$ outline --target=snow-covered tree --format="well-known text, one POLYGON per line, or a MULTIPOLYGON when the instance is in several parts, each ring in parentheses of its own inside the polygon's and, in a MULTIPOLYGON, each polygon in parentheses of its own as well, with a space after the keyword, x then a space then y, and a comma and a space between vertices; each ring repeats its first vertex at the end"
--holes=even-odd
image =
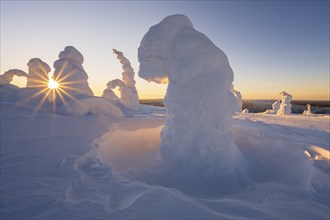
POLYGON ((279 110, 277 112, 278 115, 287 115, 291 114, 291 110, 292 104, 291 106, 292 95, 291 95, 284 91, 283 90, 280 94, 281 103, 280 106, 279 110))
POLYGON ((166 124, 161 134, 161 142, 160 149, 162 158, 172 163, 184 164, 197 169, 203 169, 206 175, 215 176, 222 176, 226 175, 233 176, 241 171, 243 159, 241 153, 234 143, 230 129, 232 115, 234 111, 234 103, 235 98, 230 88, 233 81, 233 72, 225 54, 217 47, 203 34, 195 30, 189 18, 183 15, 173 15, 165 18, 159 24, 152 26, 142 39, 138 52, 138 57, 140 64, 139 76, 149 81, 153 81, 157 83, 168 83, 167 91, 164 102, 168 115, 166 124))
POLYGON ((37 58, 32 58, 27 64, 29 69, 28 72, 27 82, 26 87, 41 90, 47 88, 48 86, 49 77, 48 74, 51 70, 48 64, 42 61, 41 59, 37 58))
POLYGON ((104 91, 102 96, 107 99, 114 102, 117 102, 118 97, 116 96, 112 90, 117 87, 119 88, 120 94, 120 102, 126 107, 132 109, 137 108, 139 105, 139 99, 137 90, 136 90, 134 77, 135 73, 129 61, 123 54, 123 53, 113 48, 113 52, 117 55, 117 57, 122 65, 122 80, 116 79, 108 82, 107 87, 104 91))
POLYGON ((304 110, 303 114, 309 115, 313 114, 311 110, 311 105, 309 104, 307 104, 307 110, 304 110))
POLYGON ((82 65, 84 61, 83 55, 75 48, 71 46, 66 46, 64 51, 60 52, 58 60, 54 62, 54 66, 55 70, 53 75, 55 80, 59 83, 59 88, 63 91, 64 89, 63 96, 67 99, 72 99, 72 97, 78 97, 85 96, 83 97, 93 96, 93 93, 89 86, 88 81, 88 76, 84 69, 82 65))

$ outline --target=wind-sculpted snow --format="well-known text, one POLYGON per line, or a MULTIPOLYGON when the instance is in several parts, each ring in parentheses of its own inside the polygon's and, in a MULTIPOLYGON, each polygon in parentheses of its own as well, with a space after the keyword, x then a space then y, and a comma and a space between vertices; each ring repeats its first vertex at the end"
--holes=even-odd
POLYGON ((234 111, 234 98, 231 88, 233 80, 233 73, 225 54, 203 34, 195 30, 190 20, 185 15, 173 15, 165 18, 159 24, 152 26, 142 39, 138 52, 138 57, 140 64, 139 76, 149 81, 153 81, 157 83, 168 83, 167 91, 164 102, 168 115, 166 125, 161 134, 161 143, 160 148, 162 157, 167 161, 184 166, 195 167, 197 172, 202 172, 207 176, 223 176, 228 175, 234 178, 236 174, 241 172, 243 161, 242 155, 233 142, 230 130, 231 118, 234 111))
POLYGON ((87 96, 93 96, 93 93, 89 86, 88 81, 88 76, 84 69, 82 65, 84 60, 82 54, 75 48, 71 46, 67 46, 59 55, 59 60, 55 61, 54 64, 55 71, 54 72, 54 79, 58 82, 61 89, 65 91, 63 95, 67 100, 71 100, 73 96, 74 97, 87 96))
POLYGON ((13 69, 6 71, 4 74, 0 75, 0 85, 6 84, 10 84, 12 81, 14 76, 23 77, 28 77, 28 74, 25 72, 21 70, 17 69, 13 69))
POLYGON ((160 158, 160 127, 165 125, 165 109, 149 106, 143 106, 137 110, 131 112, 130 118, 119 120, 114 118, 95 115, 88 117, 69 117, 39 111, 31 117, 32 109, 21 107, 0 100, 1 108, 1 186, 0 213, 2 219, 212 219, 329 219, 329 115, 290 115, 238 114, 234 115, 232 130, 234 141, 243 154, 250 168, 247 174, 251 180, 250 184, 235 188, 224 179, 207 178, 193 167, 187 167, 184 173, 177 163, 171 166, 160 158))
POLYGON ((117 57, 122 65, 122 80, 117 79, 110 81, 107 85, 107 89, 105 89, 103 93, 103 97, 111 101, 116 102, 117 102, 117 97, 112 90, 113 89, 117 87, 119 88, 120 94, 120 102, 127 108, 134 109, 138 107, 139 105, 139 100, 138 93, 135 87, 135 82, 134 77, 135 73, 128 59, 124 56, 122 52, 115 49, 113 49, 113 51, 117 56, 117 57))

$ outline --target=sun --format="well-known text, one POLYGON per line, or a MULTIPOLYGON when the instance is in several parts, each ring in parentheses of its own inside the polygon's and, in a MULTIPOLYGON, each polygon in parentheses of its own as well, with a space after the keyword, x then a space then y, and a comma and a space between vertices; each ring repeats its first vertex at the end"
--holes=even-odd
POLYGON ((50 78, 48 82, 48 88, 51 89, 57 89, 59 87, 59 83, 55 81, 51 78, 50 78))

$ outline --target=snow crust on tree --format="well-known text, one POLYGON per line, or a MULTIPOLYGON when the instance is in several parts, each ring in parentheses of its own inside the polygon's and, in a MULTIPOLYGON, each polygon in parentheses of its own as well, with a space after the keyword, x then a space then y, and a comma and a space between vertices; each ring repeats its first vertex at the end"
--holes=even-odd
POLYGON ((44 89, 48 87, 49 76, 48 74, 51 70, 48 64, 42 61, 41 59, 37 58, 32 58, 34 59, 30 59, 30 60, 27 65, 28 65, 28 72, 26 88, 32 88, 40 90, 44 89))
POLYGON ((287 115, 291 114, 291 110, 292 104, 291 106, 292 95, 291 95, 284 91, 283 90, 280 94, 281 103, 280 106, 279 110, 277 112, 278 115, 287 115))
POLYGON ((313 114, 311 110, 311 105, 309 104, 307 104, 307 110, 304 110, 303 114, 308 115, 309 115, 313 114))
MULTIPOLYGON (((75 48, 71 46, 66 46, 64 51, 60 52, 58 60, 54 62, 54 66, 55 70, 53 75, 54 79, 58 82, 61 89, 65 90, 65 92, 74 97, 85 96, 93 96, 93 93, 89 86, 88 81, 88 76, 84 69, 82 65, 84 61, 83 55, 75 48)), ((70 99, 70 97, 66 96, 67 99, 70 99)))
POLYGON ((234 108, 235 110, 233 111, 238 112, 242 112, 242 97, 241 93, 237 90, 235 90, 233 84, 231 87, 231 91, 235 97, 235 103, 234 108))
POLYGON ((28 74, 25 72, 21 70, 17 69, 12 69, 7 71, 1 75, 0 76, 0 85, 9 84, 12 82, 14 76, 23 77, 28 77, 28 74))
POLYGON ((139 76, 144 79, 158 83, 168 83, 167 91, 164 102, 168 115, 165 127, 161 133, 160 153, 163 159, 172 163, 195 168, 202 170, 206 176, 222 176, 227 175, 234 176, 241 171, 244 161, 241 153, 234 143, 230 129, 235 97, 231 91, 231 87, 233 80, 233 72, 230 66, 226 55, 203 34, 195 30, 189 18, 183 15, 173 15, 165 18, 158 24, 152 26, 144 36, 138 50, 138 58, 140 63, 139 76))
POLYGON ((64 114, 77 117, 80 116, 84 116, 90 113, 92 114, 101 115, 117 118, 123 118, 124 116, 123 112, 116 106, 112 103, 105 99, 100 97, 86 97, 88 98, 77 99, 66 102, 60 109, 59 111, 64 114))
POLYGON ((134 109, 138 107, 139 105, 139 99, 137 90, 136 90, 134 77, 135 73, 134 70, 131 65, 129 60, 124 56, 122 52, 115 49, 113 49, 113 51, 117 56, 117 57, 122 65, 122 80, 116 79, 109 82, 108 81, 107 87, 104 91, 102 96, 107 99, 111 101, 115 101, 116 102, 118 97, 116 96, 112 90, 117 87, 119 88, 120 94, 120 102, 127 108, 134 109))

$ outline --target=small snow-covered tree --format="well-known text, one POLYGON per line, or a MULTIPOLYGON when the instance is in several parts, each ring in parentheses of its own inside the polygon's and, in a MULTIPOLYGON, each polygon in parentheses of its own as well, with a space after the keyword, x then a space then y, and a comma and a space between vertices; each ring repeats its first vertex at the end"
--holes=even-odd
POLYGON ((117 102, 118 98, 114 93, 112 90, 118 87, 120 92, 120 96, 119 101, 127 108, 133 109, 138 107, 139 105, 139 99, 137 90, 136 90, 134 77, 135 73, 129 61, 123 54, 123 53, 113 48, 113 52, 117 55, 117 57, 122 65, 122 80, 118 79, 113 80, 108 82, 107 85, 107 90, 106 88, 103 92, 102 98, 103 97, 113 102, 117 102))
POLYGON ((304 110, 303 114, 308 115, 309 115, 313 114, 311 110, 311 105, 309 104, 307 104, 307 110, 304 110))

